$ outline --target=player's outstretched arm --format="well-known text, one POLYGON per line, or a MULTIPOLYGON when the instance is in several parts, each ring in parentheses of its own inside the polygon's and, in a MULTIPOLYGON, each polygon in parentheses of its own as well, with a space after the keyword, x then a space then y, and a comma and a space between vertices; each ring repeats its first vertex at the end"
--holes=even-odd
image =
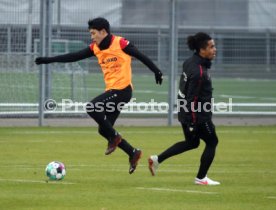
POLYGON ((88 58, 94 56, 94 54, 91 50, 90 47, 88 47, 84 49, 77 52, 70 53, 62 55, 51 57, 38 57, 35 59, 35 63, 38 65, 43 64, 47 64, 55 62, 67 63, 68 62, 74 62, 88 58))
POLYGON ((144 64, 152 71, 155 75, 156 84, 160 84, 161 86, 163 79, 163 74, 159 68, 145 55, 138 50, 133 44, 128 42, 124 49, 122 50, 129 55, 134 57, 141 61, 144 64))

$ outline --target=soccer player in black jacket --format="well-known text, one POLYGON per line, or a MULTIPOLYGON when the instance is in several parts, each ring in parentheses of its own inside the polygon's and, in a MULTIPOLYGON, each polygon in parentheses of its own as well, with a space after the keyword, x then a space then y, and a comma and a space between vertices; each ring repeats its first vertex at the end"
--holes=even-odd
POLYGON ((150 172, 154 177, 159 164, 165 160, 173 156, 198 147, 201 139, 205 142, 206 146, 201 157, 199 170, 195 180, 195 184, 204 185, 218 185, 221 183, 214 181, 207 177, 208 170, 211 165, 215 155, 216 147, 218 143, 218 139, 215 131, 215 127, 212 121, 211 103, 212 95, 212 89, 213 91, 211 80, 208 70, 211 66, 211 60, 216 56, 216 50, 214 41, 207 33, 200 32, 187 38, 187 44, 190 50, 195 51, 193 55, 184 62, 183 67, 183 71, 181 75, 178 94, 178 118, 182 126, 184 134, 186 140, 176 143, 159 155, 152 155, 148 160, 150 172))

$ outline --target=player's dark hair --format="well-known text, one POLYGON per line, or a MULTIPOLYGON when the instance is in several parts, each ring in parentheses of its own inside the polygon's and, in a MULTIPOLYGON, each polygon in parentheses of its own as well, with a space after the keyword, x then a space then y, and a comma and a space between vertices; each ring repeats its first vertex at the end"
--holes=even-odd
POLYGON ((92 19, 91 18, 88 22, 88 29, 93 29, 100 30, 105 29, 108 34, 110 34, 110 25, 108 21, 104 18, 100 17, 92 19))
POLYGON ((205 49, 208 45, 208 41, 212 39, 209 35, 203 32, 198 32, 197 34, 193 35, 187 37, 187 44, 190 50, 198 52, 201 50, 199 49, 205 49))

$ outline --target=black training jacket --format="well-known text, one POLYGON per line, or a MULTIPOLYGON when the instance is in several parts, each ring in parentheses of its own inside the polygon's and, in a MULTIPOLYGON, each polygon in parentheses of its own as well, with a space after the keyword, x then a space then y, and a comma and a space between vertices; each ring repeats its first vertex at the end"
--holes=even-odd
POLYGON ((209 59, 205 59, 201 57, 197 54, 195 54, 186 60, 183 64, 183 70, 180 79, 178 95, 178 120, 183 123, 192 123, 196 124, 204 122, 211 120, 212 116, 211 108, 212 90, 213 90, 212 85, 211 79, 208 70, 211 66, 211 62, 209 59))
MULTIPOLYGON (((75 62, 84 59, 94 56, 94 52, 92 52, 89 46, 86 48, 76 52, 68 53, 63 55, 59 55, 54 57, 48 57, 48 63, 57 62, 63 62, 61 63, 68 62, 75 62)), ((123 49, 122 50, 127 54, 136 58, 146 65, 152 72, 156 73, 160 72, 160 71, 156 65, 145 55, 138 50, 130 41, 129 44, 123 49)), ((109 35, 105 37, 102 41, 99 46, 100 50, 104 50, 108 48, 110 46, 113 34, 109 34, 109 35)))

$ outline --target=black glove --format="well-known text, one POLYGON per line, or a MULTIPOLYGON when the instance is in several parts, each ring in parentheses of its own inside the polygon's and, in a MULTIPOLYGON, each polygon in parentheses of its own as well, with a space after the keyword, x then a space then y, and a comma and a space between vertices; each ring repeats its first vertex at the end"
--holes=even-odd
POLYGON ((163 79, 163 75, 161 71, 159 71, 155 73, 155 76, 156 84, 160 84, 161 86, 163 79))
POLYGON ((35 63, 38 65, 42 64, 46 64, 50 63, 50 61, 48 57, 39 57, 35 59, 35 63))

